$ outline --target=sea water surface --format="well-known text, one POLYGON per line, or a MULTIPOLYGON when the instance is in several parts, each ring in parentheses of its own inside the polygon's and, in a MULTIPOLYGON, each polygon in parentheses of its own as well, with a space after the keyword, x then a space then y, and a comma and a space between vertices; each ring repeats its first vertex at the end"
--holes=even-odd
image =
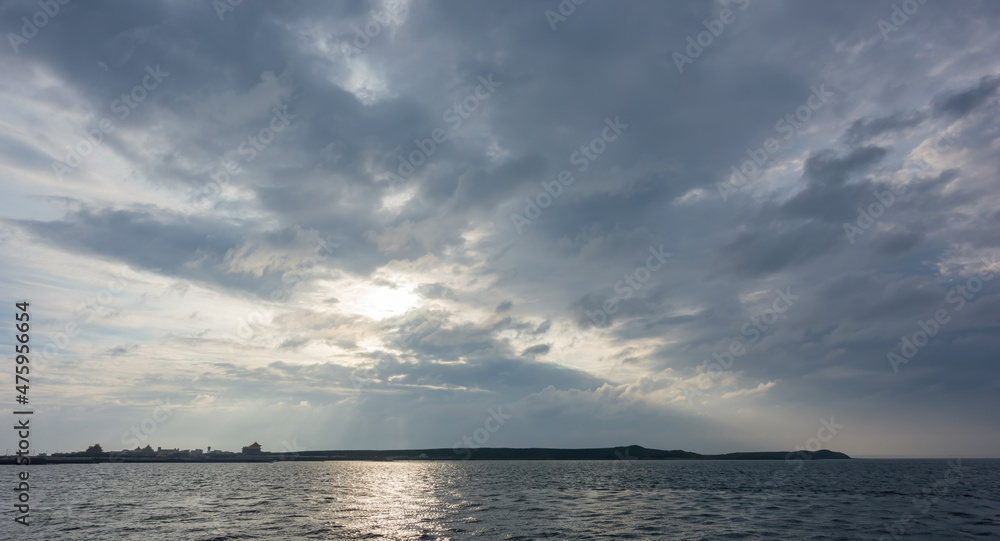
POLYGON ((434 539, 591 539, 742 540, 775 539, 817 540, 900 539, 1000 539, 1000 460, 857 460, 807 462, 761 461, 361 462, 286 462, 247 464, 126 464, 50 465, 30 467, 30 527, 14 524, 12 489, 21 466, 0 466, 0 475, 7 497, 0 539, 89 540, 136 539, 153 540, 434 539))

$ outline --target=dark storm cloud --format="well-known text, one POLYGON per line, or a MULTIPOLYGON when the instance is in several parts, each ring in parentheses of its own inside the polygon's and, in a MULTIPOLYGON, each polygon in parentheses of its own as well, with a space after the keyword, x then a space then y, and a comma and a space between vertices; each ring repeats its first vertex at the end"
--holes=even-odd
POLYGON ((963 90, 945 93, 935 98, 934 107, 936 112, 957 116, 964 116, 983 104, 991 97, 996 94, 997 89, 1000 85, 1000 76, 983 76, 978 84, 963 90))
POLYGON ((71 212, 64 220, 47 222, 35 221, 16 221, 12 223, 45 240, 74 251, 91 252, 136 264, 147 269, 157 269, 173 274, 183 272, 183 267, 199 254, 220 259, 229 249, 234 247, 241 236, 234 227, 227 231, 209 227, 206 223, 186 225, 179 216, 160 213, 153 210, 116 210, 83 208, 83 210, 71 212))
POLYGON ((877 248, 880 253, 887 255, 896 255, 907 251, 917 246, 925 237, 924 231, 902 230, 899 231, 893 231, 884 236, 883 239, 878 241, 877 248))
POLYGON ((308 344, 310 340, 306 338, 296 338, 294 339, 290 339, 283 342, 278 346, 279 349, 284 350, 289 350, 294 351, 299 349, 308 344))
POLYGON ((278 285, 280 276, 272 272, 261 278, 230 272, 225 263, 226 254, 240 246, 249 230, 227 223, 201 219, 194 219, 153 208, 140 208, 125 210, 95 209, 85 206, 80 210, 70 212, 64 219, 46 222, 33 220, 9 220, 10 224, 19 227, 36 238, 71 252, 96 256, 102 259, 119 261, 143 269, 227 288, 235 288, 263 294, 278 285))
POLYGON ((424 297, 430 299, 446 299, 457 300, 457 293, 452 289, 440 283, 433 283, 431 284, 423 284, 417 287, 417 292, 424 297))
POLYGON ((406 370, 396 381, 407 384, 432 385, 448 384, 477 389, 487 389, 504 393, 509 396, 522 395, 539 391, 549 386, 561 389, 591 389, 599 387, 606 381, 592 376, 585 372, 566 368, 555 364, 515 358, 485 357, 474 361, 460 364, 448 363, 421 363, 406 370))
POLYGON ((875 146, 868 146, 853 151, 845 156, 836 156, 830 151, 824 151, 815 156, 811 156, 805 163, 805 175, 811 182, 830 185, 839 185, 848 180, 850 174, 856 172, 872 165, 884 158, 887 153, 887 149, 875 146))
POLYGON ((754 277, 765 276, 806 262, 829 253, 842 243, 843 232, 840 226, 811 221, 799 225, 777 226, 763 230, 742 234, 720 250, 720 256, 727 261, 727 271, 743 276, 754 277))
POLYGON ((533 358, 544 355, 550 351, 551 346, 547 344, 541 344, 532 346, 524 350, 521 355, 522 357, 533 358))
POLYGON ((863 143, 882 134, 917 126, 926 118, 919 112, 897 112, 887 116, 872 118, 864 118, 856 120, 845 133, 843 139, 847 144, 852 146, 863 143))
POLYGON ((848 184, 853 175, 861 173, 884 158, 889 151, 885 148, 867 146, 852 151, 845 155, 837 155, 828 149, 806 159, 804 177, 806 181, 805 189, 780 206, 780 216, 789 219, 815 219, 831 222, 842 222, 850 218, 854 209, 875 186, 871 181, 861 180, 848 184))
POLYGON ((127 344, 125 345, 117 346, 108 350, 107 349, 107 354, 113 356, 119 356, 128 354, 133 351, 139 348, 139 344, 127 344))
MULTIPOLYGON (((787 201, 763 207, 756 218, 760 228, 743 233, 722 248, 719 255, 726 260, 728 271, 747 276, 765 276, 828 254, 846 244, 842 224, 856 218, 858 206, 872 198, 875 190, 890 188, 860 176, 885 158, 890 149, 874 146, 865 146, 841 155, 828 148, 812 155, 804 163, 804 188, 787 201)), ((892 245, 900 252, 906 243, 892 245)), ((911 246, 917 241, 911 237, 911 246)))
POLYGON ((453 323, 451 314, 441 311, 414 311, 403 318, 383 324, 392 330, 394 344, 401 348, 405 355, 420 359, 451 361, 466 358, 479 358, 485 356, 505 356, 516 357, 516 352, 511 346, 508 339, 499 336, 511 332, 521 335, 534 337, 545 334, 549 330, 550 323, 544 322, 536 326, 528 322, 507 316, 479 323, 453 323))
MULTIPOLYGON (((195 380, 193 387, 232 388, 231 393, 238 397, 245 393, 252 394, 270 384, 283 392, 297 388, 310 392, 323 391, 361 391, 367 393, 391 392, 454 394, 457 387, 479 392, 485 391, 502 394, 504 400, 514 400, 551 386, 557 389, 595 389, 606 383, 585 373, 552 364, 520 358, 487 357, 462 363, 446 363, 431 361, 406 361, 392 355, 381 355, 369 363, 353 368, 331 363, 304 365, 277 361, 267 366, 250 370, 234 364, 213 364, 212 373, 195 380)), ((335 395, 326 395, 326 400, 334 399, 335 395)))

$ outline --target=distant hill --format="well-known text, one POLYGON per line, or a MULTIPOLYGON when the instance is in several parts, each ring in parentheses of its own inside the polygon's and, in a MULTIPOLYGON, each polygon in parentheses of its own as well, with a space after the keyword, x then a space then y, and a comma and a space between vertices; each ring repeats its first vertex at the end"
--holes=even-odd
POLYGON ((348 459, 395 459, 421 457, 431 460, 452 460, 457 459, 480 460, 691 460, 782 460, 795 456, 804 460, 835 459, 851 459, 847 454, 827 450, 788 452, 741 452, 718 455, 704 455, 687 451, 649 449, 636 445, 622 447, 571 449, 547 448, 503 448, 455 449, 449 448, 402 450, 356 451, 309 451, 297 453, 298 456, 309 457, 327 456, 348 459))

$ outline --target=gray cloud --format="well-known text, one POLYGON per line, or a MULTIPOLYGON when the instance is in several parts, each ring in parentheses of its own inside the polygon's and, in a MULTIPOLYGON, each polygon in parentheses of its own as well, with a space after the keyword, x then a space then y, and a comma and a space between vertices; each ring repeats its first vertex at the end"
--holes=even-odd
POLYGON ((934 107, 936 112, 958 116, 963 116, 980 106, 996 93, 997 88, 1000 87, 1000 76, 983 76, 978 84, 963 90, 943 93, 935 98, 934 107))
POLYGON ((917 126, 923 122, 925 118, 921 112, 896 112, 886 116, 874 118, 864 118, 856 120, 844 134, 844 141, 849 145, 857 145, 865 142, 874 137, 887 133, 917 126))

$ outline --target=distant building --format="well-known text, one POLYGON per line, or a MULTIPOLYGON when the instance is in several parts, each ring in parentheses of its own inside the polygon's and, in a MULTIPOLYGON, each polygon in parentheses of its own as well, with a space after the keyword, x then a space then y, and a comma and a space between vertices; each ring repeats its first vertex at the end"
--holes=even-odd
POLYGON ((245 446, 241 449, 243 454, 261 454, 261 445, 255 442, 249 446, 245 446))

